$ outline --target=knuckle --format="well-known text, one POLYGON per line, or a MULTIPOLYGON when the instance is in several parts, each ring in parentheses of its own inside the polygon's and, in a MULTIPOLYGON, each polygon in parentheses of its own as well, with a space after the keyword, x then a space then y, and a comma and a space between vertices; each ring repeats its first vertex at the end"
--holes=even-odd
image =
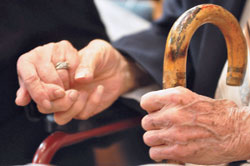
POLYGON ((44 114, 48 114, 48 112, 46 110, 42 109, 38 109, 40 113, 44 114))
POLYGON ((156 98, 155 97, 154 102, 158 104, 164 105, 169 102, 167 96, 163 95, 165 94, 161 94, 156 98))
POLYGON ((40 113, 45 114, 51 114, 52 111, 51 110, 47 110, 45 109, 41 106, 37 104, 37 108, 40 113))
POLYGON ((66 124, 67 123, 66 120, 63 119, 58 117, 59 116, 54 115, 54 119, 57 124, 62 125, 66 124))
POLYGON ((88 118, 87 114, 85 113, 81 113, 79 116, 78 114, 78 118, 81 120, 87 120, 88 118))
POLYGON ((36 92, 32 94, 32 98, 39 104, 42 102, 43 101, 41 101, 44 95, 43 91, 37 88, 38 89, 33 89, 33 92, 36 92))
POLYGON ((47 50, 45 51, 50 50, 51 51, 55 45, 55 43, 50 43, 40 46, 37 47, 30 51, 31 54, 36 56, 37 57, 43 57, 44 55, 44 51, 47 50))
POLYGON ((175 94, 175 93, 171 95, 170 102, 175 103, 179 103, 181 99, 181 98, 179 94, 175 94))
POLYGON ((32 50, 30 51, 38 52, 42 50, 42 49, 48 45, 49 45, 48 43, 47 45, 39 46, 35 48, 32 50))
POLYGON ((151 92, 153 94, 149 94, 151 93, 148 94, 152 96, 148 99, 150 103, 151 101, 152 103, 152 101, 157 104, 163 105, 169 102, 167 101, 169 97, 168 93, 167 92, 169 91, 165 90, 159 90, 161 91, 151 92))
POLYGON ((185 91, 187 89, 181 86, 177 86, 176 89, 179 91, 185 91))
POLYGON ((150 136, 149 132, 145 132, 147 133, 144 133, 143 138, 144 143, 145 141, 145 144, 149 145, 150 137, 150 136))
POLYGON ((53 42, 51 42, 46 44, 45 44, 41 46, 35 47, 38 48, 51 47, 55 45, 57 43, 53 42))
POLYGON ((176 87, 176 89, 177 90, 179 94, 190 94, 191 91, 188 89, 184 87, 180 86, 176 87))
POLYGON ((140 102, 140 107, 145 110, 146 110, 147 106, 146 108, 146 103, 144 99, 143 98, 140 102))
POLYGON ((53 51, 54 53, 58 53, 61 51, 59 50, 64 51, 68 49, 72 47, 70 46, 72 46, 70 42, 66 40, 61 40, 63 41, 60 41, 56 43, 54 43, 52 47, 53 47, 53 51))
POLYGON ((72 46, 70 42, 67 40, 63 40, 58 43, 61 45, 66 46, 70 46, 71 47, 72 46))
POLYGON ((92 106, 92 109, 95 110, 100 106, 101 102, 101 100, 94 98, 89 101, 92 106))
POLYGON ((66 103, 66 104, 59 102, 61 103, 55 104, 53 104, 54 112, 63 112, 69 109, 70 108, 70 104, 66 103))
POLYGON ((101 39, 95 39, 89 42, 91 43, 88 44, 94 44, 94 45, 98 44, 102 44, 101 45, 106 43, 107 42, 101 39))
POLYGON ((188 95, 190 98, 190 94, 192 97, 192 94, 190 90, 184 87, 180 86, 178 86, 179 87, 176 87, 177 92, 178 90, 178 94, 184 96, 184 97, 188 95))
POLYGON ((19 76, 21 74, 19 73, 23 70, 20 69, 22 69, 24 65, 23 64, 26 60, 26 56, 28 55, 24 54, 20 56, 17 61, 17 71, 19 76))
MULTIPOLYGON (((147 110, 149 105, 150 101, 153 101, 151 100, 152 98, 152 92, 150 92, 146 94, 141 97, 140 105, 142 109, 143 108, 145 110, 147 110)), ((157 100, 157 98, 154 98, 154 100, 157 100)))
POLYGON ((145 119, 143 118, 145 120, 142 120, 142 125, 143 129, 147 131, 149 130, 158 129, 156 128, 161 128, 163 124, 162 123, 159 118, 150 116, 151 115, 146 115, 145 119))
POLYGON ((48 111, 47 111, 39 106, 38 104, 37 107, 37 108, 40 113, 44 114, 48 114, 48 111))
POLYGON ((186 137, 182 134, 183 132, 184 131, 180 128, 175 126, 176 127, 172 128, 171 133, 173 137, 174 141, 178 141, 185 142, 186 137))
POLYGON ((38 76, 37 76, 33 74, 31 75, 26 78, 22 78, 25 84, 29 84, 29 85, 34 83, 35 82, 39 81, 39 80, 38 76))
POLYGON ((19 58, 18 57, 17 64, 19 64, 26 60, 27 55, 28 57, 27 53, 26 54, 22 54, 19 58))
POLYGON ((146 117, 145 115, 141 121, 141 125, 144 130, 148 130, 148 125, 150 121, 151 121, 149 116, 147 114, 146 117))
POLYGON ((107 49, 105 48, 110 48, 111 46, 109 43, 101 39, 96 39, 92 40, 89 44, 89 45, 94 47, 98 46, 100 50, 107 49))
POLYGON ((183 151, 182 145, 177 144, 175 145, 174 146, 174 147, 171 152, 173 155, 173 157, 174 155, 176 159, 182 159, 188 157, 188 153, 184 150, 183 151))
POLYGON ((146 111, 147 105, 147 93, 145 96, 144 94, 141 98, 140 104, 141 108, 145 109, 146 111))
POLYGON ((158 160, 159 159, 158 154, 156 150, 153 149, 155 148, 150 148, 149 150, 149 154, 150 158, 154 160, 158 160))
POLYGON ((66 124, 72 120, 72 117, 67 113, 69 112, 59 112, 57 113, 58 112, 54 113, 54 120, 55 120, 57 124, 62 125, 66 124))
POLYGON ((143 139, 146 145, 151 146, 155 144, 160 141, 160 138, 159 133, 155 133, 154 131, 149 131, 145 133, 144 132, 143 139))

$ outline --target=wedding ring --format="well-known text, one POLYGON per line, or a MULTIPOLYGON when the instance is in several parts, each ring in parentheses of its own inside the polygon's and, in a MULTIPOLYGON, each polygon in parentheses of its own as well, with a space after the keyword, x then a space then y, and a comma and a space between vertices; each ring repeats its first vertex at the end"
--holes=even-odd
POLYGON ((55 68, 56 70, 65 69, 67 70, 69 67, 69 63, 67 62, 58 62, 55 66, 55 68))

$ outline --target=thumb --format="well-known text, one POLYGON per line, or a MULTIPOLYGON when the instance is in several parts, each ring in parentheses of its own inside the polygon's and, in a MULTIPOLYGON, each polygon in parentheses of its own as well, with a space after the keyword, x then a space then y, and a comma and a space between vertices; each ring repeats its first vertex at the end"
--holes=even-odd
POLYGON ((80 62, 78 66, 77 67, 75 74, 75 80, 82 83, 87 83, 92 81, 94 76, 95 62, 93 61, 95 61, 93 57, 95 56, 93 55, 89 55, 91 54, 87 51, 89 50, 83 50, 86 49, 88 48, 84 48, 84 49, 78 52, 81 58, 80 57, 80 62))
POLYGON ((106 51, 110 47, 108 43, 102 40, 92 40, 88 45, 78 52, 80 57, 80 62, 76 70, 75 75, 75 79, 76 81, 85 82, 89 82, 93 80, 97 67, 99 68, 97 69, 101 69, 107 60, 108 58, 104 56, 106 51))

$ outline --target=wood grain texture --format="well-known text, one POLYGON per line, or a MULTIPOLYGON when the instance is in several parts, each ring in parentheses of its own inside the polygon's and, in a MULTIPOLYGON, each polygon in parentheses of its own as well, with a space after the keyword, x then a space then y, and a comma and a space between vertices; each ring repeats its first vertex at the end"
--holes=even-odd
POLYGON ((163 88, 167 88, 179 86, 186 86, 186 68, 187 52, 189 45, 191 39, 194 33, 198 28, 204 24, 209 23, 213 24, 219 28, 223 34, 226 42, 228 55, 228 61, 227 84, 236 86, 241 85, 243 80, 246 68, 247 58, 247 47, 245 39, 240 26, 236 18, 229 12, 223 8, 219 6, 211 4, 202 4, 204 5, 199 5, 190 9, 180 16, 176 22, 175 22, 170 31, 167 39, 165 52, 164 59, 163 84, 163 88))

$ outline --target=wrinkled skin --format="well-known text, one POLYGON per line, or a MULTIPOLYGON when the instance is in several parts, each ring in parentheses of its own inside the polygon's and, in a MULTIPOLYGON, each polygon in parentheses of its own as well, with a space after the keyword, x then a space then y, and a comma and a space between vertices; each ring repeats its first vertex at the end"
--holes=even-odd
POLYGON ((86 119, 100 112, 109 106, 123 93, 134 87, 133 76, 130 72, 132 67, 125 58, 108 43, 102 40, 93 40, 85 47, 78 52, 68 41, 63 41, 56 43, 50 43, 36 48, 25 54, 20 57, 17 63, 18 76, 20 87, 17 92, 16 103, 17 105, 24 106, 28 104, 32 98, 37 104, 39 111, 43 113, 54 113, 55 121, 59 124, 67 124, 72 118, 81 119, 86 119), (56 62, 68 61, 69 65, 69 70, 64 69, 56 70, 55 68, 56 62))
POLYGON ((142 125, 146 132, 143 137, 145 143, 151 147, 149 152, 152 159, 159 161, 166 159, 171 159, 187 163, 202 164, 214 164, 227 163, 233 161, 245 159, 249 159, 250 148, 249 150, 250 133, 248 128, 249 126, 249 117, 248 108, 239 109, 235 103, 227 100, 217 100, 202 96, 182 87, 177 87, 148 93, 141 98, 141 105, 149 114, 142 119, 142 125))

